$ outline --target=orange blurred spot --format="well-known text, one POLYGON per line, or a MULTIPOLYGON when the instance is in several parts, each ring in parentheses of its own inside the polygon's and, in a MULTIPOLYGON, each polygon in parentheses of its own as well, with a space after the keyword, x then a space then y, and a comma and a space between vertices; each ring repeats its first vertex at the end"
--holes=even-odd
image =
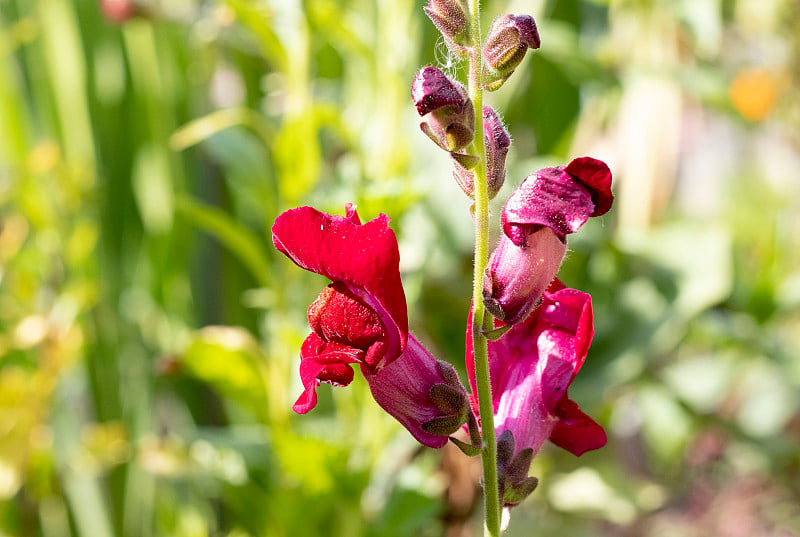
POLYGON ((769 71, 762 68, 749 68, 739 72, 731 84, 729 91, 731 102, 735 109, 744 117, 752 121, 758 121, 764 119, 772 110, 778 98, 787 87, 787 81, 785 75, 769 71))

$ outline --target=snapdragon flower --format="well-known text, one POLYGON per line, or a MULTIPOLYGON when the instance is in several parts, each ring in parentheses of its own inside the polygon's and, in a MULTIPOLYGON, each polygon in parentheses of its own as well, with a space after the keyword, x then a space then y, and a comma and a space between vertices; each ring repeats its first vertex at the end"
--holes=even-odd
POLYGON ((611 208, 613 200, 611 189, 612 175, 607 165, 601 161, 590 157, 575 158, 569 165, 543 169, 527 177, 505 204, 501 216, 503 234, 497 247, 490 258, 484 275, 483 288, 484 305, 491 314, 508 324, 520 322, 535 308, 543 292, 556 276, 566 250, 567 235, 575 232, 591 217, 603 215, 611 208))
MULTIPOLYGON (((488 352, 495 430, 502 443, 498 445, 511 452, 498 459, 507 461, 505 475, 500 467, 500 481, 508 491, 507 504, 517 504, 512 484, 524 483, 532 459, 547 439, 577 456, 605 445, 607 436, 601 426, 584 413, 568 395, 568 389, 584 362, 594 333, 591 297, 586 293, 565 287, 556 279, 543 295, 541 304, 524 321, 512 326, 498 341, 488 341, 488 352)), ((477 394, 472 337, 467 333, 467 370, 473 395, 477 394)), ((471 395, 474 412, 479 412, 477 398, 471 395)))
POLYGON ((274 246, 300 267, 324 276, 332 281, 307 310, 312 332, 303 343, 301 350, 300 375, 304 390, 292 408, 303 415, 317 405, 316 388, 321 382, 346 387, 355 378, 351 364, 358 364, 377 403, 394 417, 423 445, 441 448, 466 419, 469 407, 466 394, 451 365, 434 358, 408 331, 407 307, 399 271, 399 254, 396 236, 388 226, 389 218, 384 214, 362 225, 353 205, 347 204, 345 217, 324 213, 310 207, 301 207, 284 212, 276 220, 272 232, 274 246))

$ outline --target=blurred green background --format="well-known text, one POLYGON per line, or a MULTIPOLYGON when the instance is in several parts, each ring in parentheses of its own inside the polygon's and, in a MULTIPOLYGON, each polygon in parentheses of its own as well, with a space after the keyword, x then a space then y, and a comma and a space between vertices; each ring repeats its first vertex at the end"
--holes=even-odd
MULTIPOLYGON (((356 202, 363 220, 386 212, 398 234, 412 329, 433 352, 463 371, 464 325, 470 293, 472 233, 468 202, 452 179, 448 160, 420 131, 408 88, 416 70, 429 63, 460 73, 416 0, 145 0, 134 7, 124 0, 0 0, 0 537, 220 536, 478 536, 478 461, 450 451, 420 449, 399 425, 377 408, 360 378, 348 389, 320 388, 321 406, 302 418, 289 410, 301 389, 296 371, 301 342, 307 333, 306 308, 326 282, 303 272, 272 249, 269 228, 281 211, 302 204, 342 214, 345 202, 356 202)), ((486 98, 504 117, 513 138, 507 184, 491 207, 496 218, 509 192, 534 170, 587 154, 608 161, 615 175, 616 207, 574 236, 560 278, 594 295, 595 343, 570 395, 609 431, 609 446, 578 459, 547 445, 532 466, 542 485, 513 515, 508 536, 740 537, 800 535, 800 159, 800 3, 796 0, 531 0, 484 2, 484 29, 499 13, 531 13, 538 21, 542 42, 502 90, 486 98)))

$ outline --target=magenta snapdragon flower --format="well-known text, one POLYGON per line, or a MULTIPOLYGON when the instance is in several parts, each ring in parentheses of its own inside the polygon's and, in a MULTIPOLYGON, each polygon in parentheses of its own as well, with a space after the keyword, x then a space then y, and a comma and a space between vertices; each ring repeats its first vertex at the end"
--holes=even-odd
POLYGON ((509 198, 504 207, 501 216, 503 235, 487 266, 483 284, 484 305, 491 314, 508 324, 520 322, 535 308, 542 293, 556 276, 566 250, 567 235, 575 232, 591 217, 603 215, 610 209, 613 200, 611 189, 612 175, 607 165, 601 161, 590 157, 573 159, 568 165, 543 169, 527 177, 509 198))
POLYGON ((317 405, 316 388, 321 382, 345 387, 354 379, 352 364, 358 364, 377 403, 404 425, 417 440, 430 447, 442 447, 452 433, 466 420, 468 409, 467 395, 451 366, 434 358, 408 331, 407 307, 399 271, 399 252, 395 234, 388 226, 389 218, 383 214, 362 225, 353 204, 347 204, 345 217, 330 215, 309 207, 292 208, 279 216, 272 228, 274 246, 300 267, 324 276, 332 281, 307 310, 312 332, 303 343, 301 350, 300 376, 305 389, 292 408, 302 415, 317 405))
MULTIPOLYGON (((603 428, 583 412, 568 396, 568 389, 584 362, 594 333, 591 297, 586 293, 565 287, 556 279, 543 294, 541 303, 527 319, 513 326, 499 340, 487 342, 493 403, 495 431, 500 439, 510 433, 513 438, 513 456, 524 452, 527 463, 524 468, 514 468, 518 475, 501 477, 514 482, 526 477, 530 461, 547 439, 577 456, 605 445, 607 439, 603 428)), ((471 400, 474 412, 479 413, 472 341, 468 329, 467 346, 467 370, 472 392, 471 400)))

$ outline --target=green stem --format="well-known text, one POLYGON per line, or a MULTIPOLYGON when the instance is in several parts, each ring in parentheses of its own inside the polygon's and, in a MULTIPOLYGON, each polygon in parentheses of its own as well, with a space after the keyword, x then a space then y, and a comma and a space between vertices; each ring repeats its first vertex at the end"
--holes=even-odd
POLYGON ((485 536, 496 537, 500 536, 500 508, 496 459, 497 448, 494 427, 492 399, 488 360, 487 339, 481 334, 486 314, 482 297, 483 275, 488 262, 488 188, 486 174, 486 158, 483 133, 483 91, 481 86, 482 52, 480 21, 480 0, 469 0, 470 35, 471 39, 468 90, 475 112, 475 138, 472 145, 472 152, 480 157, 480 162, 474 170, 475 176, 474 185, 475 207, 474 217, 475 225, 475 242, 473 288, 473 299, 474 315, 472 323, 472 332, 477 390, 482 427, 483 447, 481 451, 484 481, 485 529, 485 536))

